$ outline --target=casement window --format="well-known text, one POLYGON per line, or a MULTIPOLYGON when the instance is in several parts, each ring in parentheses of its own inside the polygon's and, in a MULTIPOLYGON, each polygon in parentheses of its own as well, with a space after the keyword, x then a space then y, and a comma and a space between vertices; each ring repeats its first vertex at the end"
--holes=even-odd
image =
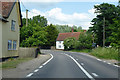
POLYGON ((61 43, 61 41, 58 42, 61 43))
POLYGON ((16 21, 12 20, 11 25, 11 31, 15 31, 15 25, 16 21))
POLYGON ((17 41, 15 40, 8 40, 8 50, 16 50, 17 46, 17 41))
POLYGON ((12 40, 8 40, 8 50, 12 50, 12 40))
POLYGON ((15 41, 13 41, 13 50, 16 50, 17 42, 15 41))

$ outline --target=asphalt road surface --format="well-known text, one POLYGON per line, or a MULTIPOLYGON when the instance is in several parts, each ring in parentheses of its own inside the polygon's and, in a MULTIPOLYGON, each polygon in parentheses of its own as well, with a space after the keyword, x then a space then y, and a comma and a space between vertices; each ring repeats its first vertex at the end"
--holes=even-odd
POLYGON ((101 60, 84 53, 71 52, 57 51, 47 50, 43 52, 48 53, 50 53, 52 57, 46 62, 38 68, 36 69, 25 77, 30 78, 83 78, 95 80, 100 78, 111 79, 115 80, 119 78, 119 66, 114 65, 101 60))

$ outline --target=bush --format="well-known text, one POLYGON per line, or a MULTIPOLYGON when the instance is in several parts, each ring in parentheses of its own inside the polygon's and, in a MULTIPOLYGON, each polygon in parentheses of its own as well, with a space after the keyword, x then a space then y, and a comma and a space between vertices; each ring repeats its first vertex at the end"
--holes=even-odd
POLYGON ((69 50, 74 49, 76 40, 76 38, 72 37, 68 38, 65 39, 63 45, 64 43, 64 46, 65 50, 69 50))
POLYGON ((79 37, 79 39, 76 43, 75 41, 75 49, 91 49, 92 47, 92 38, 90 34, 81 33, 79 37))

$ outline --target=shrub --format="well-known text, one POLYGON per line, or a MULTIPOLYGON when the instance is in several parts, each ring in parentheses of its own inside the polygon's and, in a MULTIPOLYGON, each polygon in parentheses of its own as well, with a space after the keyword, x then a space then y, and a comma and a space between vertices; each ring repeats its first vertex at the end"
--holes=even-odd
POLYGON ((81 33, 79 37, 79 39, 76 43, 75 41, 75 49, 91 49, 92 47, 92 38, 90 34, 81 33))
POLYGON ((69 50, 74 49, 75 44, 76 40, 76 38, 70 37, 71 38, 67 38, 65 39, 63 45, 64 43, 64 46, 65 50, 69 50))

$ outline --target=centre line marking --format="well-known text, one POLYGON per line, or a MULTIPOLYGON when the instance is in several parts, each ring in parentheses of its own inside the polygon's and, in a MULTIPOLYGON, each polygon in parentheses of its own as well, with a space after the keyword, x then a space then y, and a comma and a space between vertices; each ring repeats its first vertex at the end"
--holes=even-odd
POLYGON ((78 66, 86 75, 86 76, 92 80, 96 80, 83 68, 73 57, 69 56, 78 66))
POLYGON ((95 73, 92 73, 92 76, 93 74, 96 78, 97 77, 99 76, 95 73))
POLYGON ((27 77, 29 77, 33 75, 33 73, 31 73, 26 76, 27 77))
POLYGON ((81 65, 84 65, 82 62, 81 65))
POLYGON ((51 57, 51 58, 42 65, 45 65, 53 59, 53 55, 51 54, 50 53, 51 57))
POLYGON ((34 72, 38 72, 39 70, 40 69, 36 69, 35 71, 34 69, 34 72))
POLYGON ((112 63, 107 63, 110 64, 112 63))

